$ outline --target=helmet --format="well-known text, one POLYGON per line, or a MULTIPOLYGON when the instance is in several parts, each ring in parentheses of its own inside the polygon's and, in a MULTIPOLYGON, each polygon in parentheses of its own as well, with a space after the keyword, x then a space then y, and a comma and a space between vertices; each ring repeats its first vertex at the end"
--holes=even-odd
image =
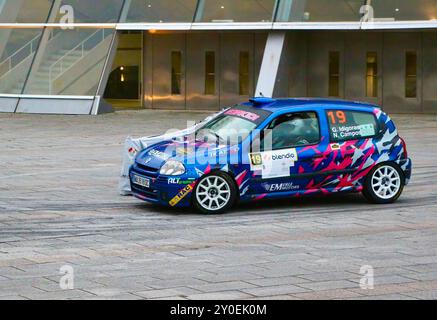
POLYGON ((305 121, 302 117, 298 116, 296 116, 294 119, 288 122, 291 126, 290 127, 290 134, 296 136, 300 136, 305 134, 305 128, 306 130, 305 121))

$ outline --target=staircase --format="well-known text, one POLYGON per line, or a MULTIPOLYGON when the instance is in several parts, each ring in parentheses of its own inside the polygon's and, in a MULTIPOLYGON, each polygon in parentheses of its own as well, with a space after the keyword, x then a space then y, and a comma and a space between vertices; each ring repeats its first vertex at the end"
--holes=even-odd
MULTIPOLYGON (((33 72, 26 87, 25 93, 37 95, 58 95, 63 93, 73 82, 78 82, 79 78, 85 77, 88 71, 92 69, 92 61, 95 64, 101 59, 107 56, 107 45, 111 40, 113 35, 112 30, 100 29, 91 34, 87 33, 68 34, 75 39, 68 39, 62 32, 58 33, 50 38, 46 46, 46 51, 39 67, 35 72, 33 72), (76 74, 75 78, 69 77, 69 74, 76 74), (71 43, 77 44, 71 49, 71 43)), ((8 70, 2 77, 0 68, 0 92, 9 93, 21 92, 22 81, 13 81, 19 65, 17 65, 8 70), (14 83, 8 87, 3 88, 3 84, 14 83)), ((21 61, 23 67, 27 62, 29 67, 34 55, 33 53, 21 61)), ((86 88, 81 88, 81 90, 86 90, 86 88)))
POLYGON ((42 35, 38 35, 35 37, 7 58, 0 62, 0 92, 3 93, 13 93, 11 94, 21 93, 23 83, 25 80, 33 58, 38 46, 41 36, 42 35))

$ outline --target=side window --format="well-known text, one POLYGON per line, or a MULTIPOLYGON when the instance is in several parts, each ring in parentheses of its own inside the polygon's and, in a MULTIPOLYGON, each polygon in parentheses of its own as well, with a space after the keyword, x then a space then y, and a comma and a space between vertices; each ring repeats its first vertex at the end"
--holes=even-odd
POLYGON ((332 142, 337 142, 360 139, 373 137, 377 135, 379 128, 376 118, 373 113, 338 110, 327 110, 327 116, 329 125, 330 137, 332 142))
POLYGON ((272 122, 266 129, 263 135, 263 142, 262 146, 264 151, 273 150, 277 150, 295 147, 299 147, 316 144, 320 141, 320 132, 319 121, 316 112, 304 112, 302 113, 292 113, 280 116, 274 120, 272 122))

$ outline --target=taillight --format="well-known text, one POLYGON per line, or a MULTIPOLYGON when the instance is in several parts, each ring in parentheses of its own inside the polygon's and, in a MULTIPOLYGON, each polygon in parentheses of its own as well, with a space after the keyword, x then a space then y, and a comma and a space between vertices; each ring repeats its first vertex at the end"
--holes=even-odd
POLYGON ((408 158, 408 153, 405 140, 402 138, 400 138, 401 141, 403 146, 404 154, 405 158, 408 158))

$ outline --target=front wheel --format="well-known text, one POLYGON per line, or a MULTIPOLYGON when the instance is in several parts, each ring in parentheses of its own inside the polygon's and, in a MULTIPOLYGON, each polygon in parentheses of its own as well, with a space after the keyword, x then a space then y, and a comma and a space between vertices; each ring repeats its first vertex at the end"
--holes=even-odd
POLYGON ((376 167, 369 173, 364 186, 363 194, 369 202, 379 204, 387 204, 395 202, 400 196, 402 194, 405 183, 404 175, 401 170, 396 164, 386 163, 376 167))
POLYGON ((224 173, 220 172, 216 172, 205 177, 200 180, 195 189, 193 200, 194 207, 204 214, 222 214, 233 206, 237 198, 237 188, 231 177, 224 173))

